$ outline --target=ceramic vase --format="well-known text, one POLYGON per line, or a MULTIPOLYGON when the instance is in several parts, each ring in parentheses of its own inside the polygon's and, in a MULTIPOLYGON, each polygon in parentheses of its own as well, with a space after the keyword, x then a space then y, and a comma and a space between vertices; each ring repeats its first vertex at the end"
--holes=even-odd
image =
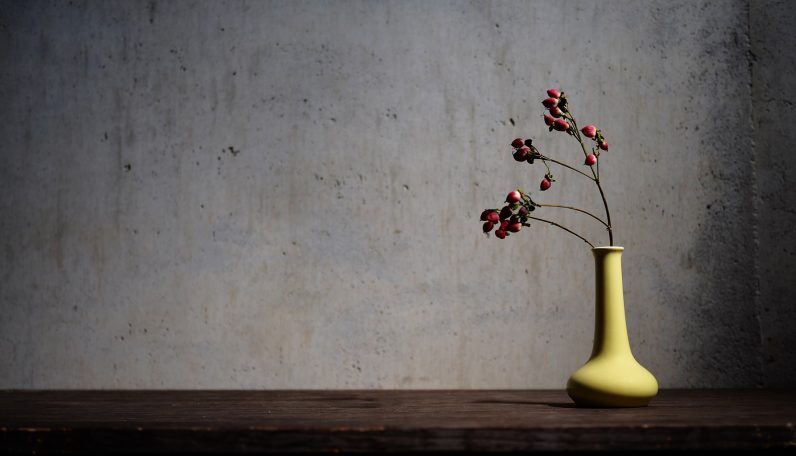
POLYGON ((596 287, 595 312, 595 328, 592 354, 589 360, 571 376, 567 384, 567 392, 576 405, 590 407, 635 407, 646 406, 658 391, 658 385, 654 376, 636 361, 631 351, 627 331, 624 308, 621 259, 624 247, 594 247, 596 287))

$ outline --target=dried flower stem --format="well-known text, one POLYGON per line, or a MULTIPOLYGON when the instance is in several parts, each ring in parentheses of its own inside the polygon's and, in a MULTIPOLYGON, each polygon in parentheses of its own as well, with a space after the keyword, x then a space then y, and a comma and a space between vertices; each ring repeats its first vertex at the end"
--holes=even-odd
MULTIPOLYGON (((595 171, 594 166, 590 166, 593 177, 600 193, 606 214, 609 237, 609 245, 613 246, 613 234, 610 214, 604 192, 601 185, 598 175, 595 171)), ((587 152, 579 131, 575 118, 568 111, 563 114, 572 121, 572 127, 573 135, 578 141, 582 149, 584 156, 588 156, 588 152, 587 152)))
POLYGON ((578 173, 593 181, 596 180, 594 177, 590 176, 583 172, 573 167, 561 162, 546 156, 539 154, 539 159, 552 162, 569 169, 578 173))
POLYGON ((562 229, 577 237, 587 243, 590 247, 594 248, 595 246, 584 237, 565 227, 557 223, 552 221, 531 216, 528 216, 529 219, 531 219, 547 223, 562 229))
POLYGON ((610 229, 610 226, 604 221, 595 215, 585 210, 576 207, 564 205, 534 203, 536 206, 543 207, 561 208, 568 209, 580 212, 588 215, 603 224, 606 228, 610 229))

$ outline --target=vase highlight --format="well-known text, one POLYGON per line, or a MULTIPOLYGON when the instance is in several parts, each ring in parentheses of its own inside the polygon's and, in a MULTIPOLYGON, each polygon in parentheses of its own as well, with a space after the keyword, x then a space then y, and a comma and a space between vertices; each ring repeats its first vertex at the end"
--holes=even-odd
POLYGON ((625 248, 612 246, 592 248, 595 259, 596 292, 595 309, 595 327, 593 349, 590 359, 571 376, 567 384, 567 393, 577 405, 591 407, 635 407, 646 406, 658 391, 658 385, 654 376, 636 361, 630 349, 625 318, 621 264, 621 254, 625 248))

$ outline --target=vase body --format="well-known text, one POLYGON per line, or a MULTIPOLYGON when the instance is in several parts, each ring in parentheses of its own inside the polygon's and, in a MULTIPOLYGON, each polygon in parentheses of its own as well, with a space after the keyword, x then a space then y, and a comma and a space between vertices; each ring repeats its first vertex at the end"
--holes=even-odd
POLYGON ((596 292, 595 307, 595 328, 592 354, 589 360, 571 376, 567 384, 567 393, 577 405, 591 407, 635 407, 646 406, 658 391, 657 381, 651 373, 637 362, 632 354, 627 333, 624 305, 621 263, 622 247, 598 247, 593 249, 595 261, 596 292))

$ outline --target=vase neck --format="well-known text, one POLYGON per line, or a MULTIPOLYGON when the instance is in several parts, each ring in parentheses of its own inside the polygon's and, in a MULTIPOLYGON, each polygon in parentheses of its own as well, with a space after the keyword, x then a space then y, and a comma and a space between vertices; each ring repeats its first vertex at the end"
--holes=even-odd
POLYGON ((622 354, 630 351, 630 347, 627 333, 624 306, 621 262, 622 248, 597 248, 593 249, 595 259, 596 294, 595 301, 595 330, 592 357, 599 355, 622 354))

